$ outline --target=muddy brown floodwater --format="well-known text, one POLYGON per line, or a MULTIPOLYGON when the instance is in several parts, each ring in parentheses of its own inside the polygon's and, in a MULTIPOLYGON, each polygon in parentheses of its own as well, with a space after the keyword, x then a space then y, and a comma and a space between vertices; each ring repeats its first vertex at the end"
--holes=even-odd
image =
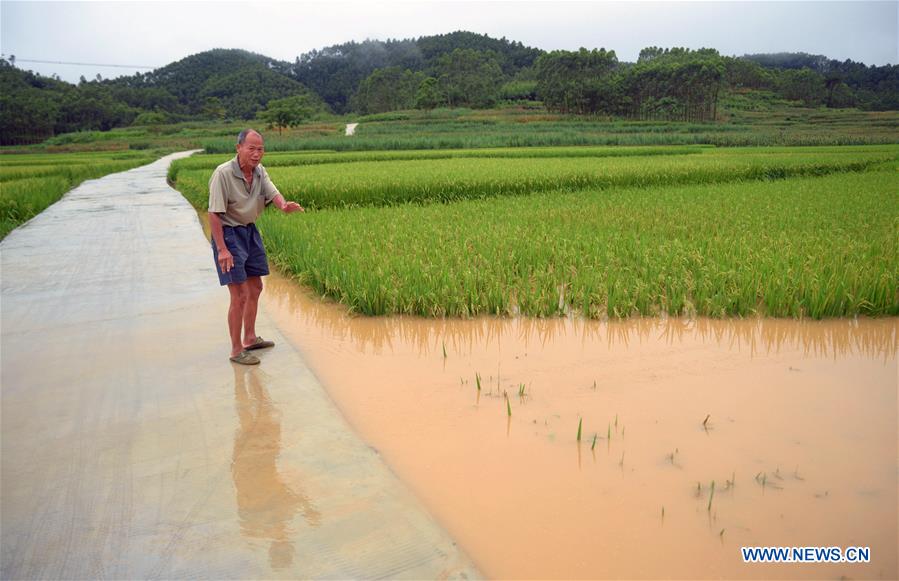
POLYGON ((495 578, 897 578, 897 319, 828 321, 643 319, 621 322, 545 319, 428 320, 408 317, 348 317, 342 307, 320 301, 284 277, 269 277, 263 307, 299 348, 348 420, 425 502, 487 576, 495 578), (871 563, 751 564, 742 561, 741 546, 870 547, 871 563))

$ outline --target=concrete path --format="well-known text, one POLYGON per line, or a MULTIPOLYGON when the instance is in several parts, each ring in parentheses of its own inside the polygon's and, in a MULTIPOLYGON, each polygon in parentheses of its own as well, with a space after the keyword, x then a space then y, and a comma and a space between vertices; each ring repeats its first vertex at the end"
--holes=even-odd
POLYGON ((178 154, 137 169, 85 183, 0 243, 2 406, 2 477, 0 499, 0 575, 3 579, 448 578, 477 578, 476 569, 372 450, 353 434, 312 373, 262 312, 257 331, 278 345, 262 354, 262 365, 249 369, 229 363, 226 325, 227 291, 217 285, 210 251, 192 207, 164 183, 167 166, 178 154))

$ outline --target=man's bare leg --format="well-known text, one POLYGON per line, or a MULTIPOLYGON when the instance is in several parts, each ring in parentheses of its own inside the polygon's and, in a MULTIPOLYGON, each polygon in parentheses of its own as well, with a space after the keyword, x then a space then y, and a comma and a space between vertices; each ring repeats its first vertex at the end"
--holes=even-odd
POLYGON ((245 349, 241 340, 241 334, 243 323, 244 314, 250 293, 247 282, 227 285, 230 293, 230 304, 228 314, 228 324, 232 347, 231 357, 235 357, 245 349))
POLYGON ((259 297, 263 289, 262 278, 258 276, 248 277, 246 282, 247 290, 247 296, 243 314, 243 347, 249 346, 256 342, 257 337, 255 331, 255 325, 258 307, 259 297))

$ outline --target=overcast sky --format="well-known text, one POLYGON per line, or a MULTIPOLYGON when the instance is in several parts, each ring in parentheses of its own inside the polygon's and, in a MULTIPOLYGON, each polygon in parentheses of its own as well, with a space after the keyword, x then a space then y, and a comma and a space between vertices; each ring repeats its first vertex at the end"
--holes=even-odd
POLYGON ((4 56, 15 55, 20 67, 75 82, 80 76, 109 78, 148 69, 25 62, 32 60, 158 67, 211 48, 240 48, 288 61, 307 51, 349 41, 400 39, 465 30, 518 41, 542 49, 604 48, 614 50, 621 61, 635 61, 641 48, 648 46, 713 47, 728 56, 767 52, 803 52, 879 65, 897 63, 898 2, 826 1, 770 2, 756 1, 575 2, 547 1, 420 1, 235 2, 23 2, 0 0, 0 47, 4 56))

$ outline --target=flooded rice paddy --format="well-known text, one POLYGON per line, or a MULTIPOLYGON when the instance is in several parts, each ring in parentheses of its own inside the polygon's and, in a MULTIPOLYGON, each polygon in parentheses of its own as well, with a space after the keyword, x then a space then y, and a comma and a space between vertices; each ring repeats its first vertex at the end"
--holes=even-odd
POLYGON ((319 301, 287 279, 274 275, 267 279, 262 306, 305 357, 349 421, 414 491, 487 576, 495 578, 896 578, 897 572, 897 319, 814 321, 641 319, 619 322, 527 318, 458 320, 350 317, 343 307, 319 301), (870 547, 871 563, 744 564, 742 546, 870 547))

